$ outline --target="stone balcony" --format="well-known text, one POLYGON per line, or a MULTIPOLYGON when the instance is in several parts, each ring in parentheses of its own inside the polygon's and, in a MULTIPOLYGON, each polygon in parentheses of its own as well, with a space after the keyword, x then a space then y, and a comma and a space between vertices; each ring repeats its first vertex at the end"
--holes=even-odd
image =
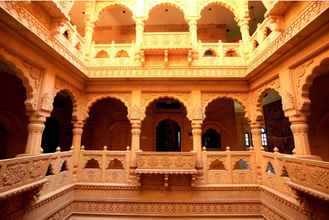
POLYGON ((144 50, 149 50, 170 49, 181 49, 179 50, 186 49, 192 49, 192 44, 190 34, 189 32, 145 32, 143 36, 143 42, 141 48, 144 50))
POLYGON ((139 174, 197 174, 196 165, 196 153, 192 152, 136 152, 137 167, 134 173, 139 174))

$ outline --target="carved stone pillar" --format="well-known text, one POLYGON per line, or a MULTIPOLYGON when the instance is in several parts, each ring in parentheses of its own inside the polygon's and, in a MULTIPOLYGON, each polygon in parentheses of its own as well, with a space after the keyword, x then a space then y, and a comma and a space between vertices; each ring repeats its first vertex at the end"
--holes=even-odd
POLYGON ((189 30, 191 37, 192 48, 195 50, 197 49, 197 41, 198 43, 197 34, 197 19, 193 19, 195 18, 188 20, 189 28, 189 30))
POLYGON ((251 123, 250 127, 252 136, 252 142, 254 150, 258 156, 259 155, 260 155, 261 150, 262 146, 261 137, 261 133, 262 123, 260 122, 253 122, 255 123, 251 123))
POLYGON ((72 140, 72 146, 74 147, 73 152, 74 150, 74 161, 78 161, 79 160, 79 156, 81 144, 81 139, 83 131, 83 122, 81 121, 76 121, 73 123, 73 127, 72 131, 73 135, 72 140))
POLYGON ((193 151, 196 152, 197 158, 197 165, 196 163, 197 168, 202 168, 202 135, 202 120, 192 120, 192 126, 193 144, 193 151))
POLYGON ((249 18, 244 18, 238 21, 238 25, 240 26, 240 30, 242 38, 242 41, 244 45, 244 49, 245 53, 248 53, 251 47, 250 45, 250 41, 249 26, 249 18))
POLYGON ((296 155, 311 155, 309 143, 308 134, 308 125, 305 116, 301 117, 302 116, 295 117, 297 116, 293 116, 289 118, 289 119, 291 123, 291 127, 290 125, 293 134, 294 140, 295 149, 294 151, 296 155))
POLYGON ((136 47, 138 51, 141 47, 143 42, 144 26, 144 21, 142 19, 138 18, 139 19, 136 19, 136 47))
POLYGON ((28 126, 28 135, 26 149, 25 153, 28 154, 37 155, 41 153, 41 146, 42 136, 45 125, 44 126, 45 118, 46 117, 32 115, 30 118, 30 120, 28 126))
POLYGON ((132 120, 131 123, 131 167, 135 167, 137 166, 136 157, 136 151, 137 153, 140 149, 140 143, 141 125, 141 121, 139 120, 132 120))

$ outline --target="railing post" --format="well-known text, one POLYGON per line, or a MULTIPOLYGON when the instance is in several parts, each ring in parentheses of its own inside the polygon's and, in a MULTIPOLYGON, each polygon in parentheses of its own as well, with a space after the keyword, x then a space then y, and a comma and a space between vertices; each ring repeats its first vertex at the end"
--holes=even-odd
POLYGON ((106 159, 107 151, 108 147, 106 146, 103 147, 102 158, 102 168, 101 166, 102 172, 102 182, 105 182, 105 178, 106 166, 106 159))
POLYGON ((256 182, 260 182, 262 177, 262 155, 261 151, 262 149, 261 134, 261 130, 262 126, 261 122, 257 121, 257 122, 252 123, 250 127, 251 128, 252 140, 253 147, 255 155, 255 162, 256 178, 256 182))
POLYGON ((228 147, 227 145, 226 150, 227 161, 228 167, 229 177, 230 183, 233 183, 233 170, 232 161, 232 157, 230 149, 229 145, 228 147))
POLYGON ((202 152, 202 156, 203 168, 204 182, 207 183, 208 181, 208 172, 209 168, 208 163, 207 150, 205 146, 201 149, 203 150, 202 152))

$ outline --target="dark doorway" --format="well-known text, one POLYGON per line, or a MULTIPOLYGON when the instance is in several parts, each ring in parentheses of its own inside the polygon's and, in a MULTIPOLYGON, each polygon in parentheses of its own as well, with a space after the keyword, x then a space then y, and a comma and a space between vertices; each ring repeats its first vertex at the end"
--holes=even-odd
POLYGON ((169 119, 165 119, 158 124, 156 128, 156 151, 175 151, 173 152, 181 151, 181 130, 177 122, 174 121, 169 119))
POLYGON ((25 152, 26 144, 28 133, 27 128, 28 122, 28 118, 26 114, 25 103, 27 97, 25 88, 21 79, 14 75, 9 66, 4 63, 0 61, 0 100, 1 98, 0 107, 0 159, 5 159, 12 158, 16 156, 25 152))
POLYGON ((202 136, 202 146, 206 147, 207 150, 217 150, 221 148, 221 137, 219 133, 214 129, 210 129, 212 128, 208 129, 207 129, 205 133, 202 136))
POLYGON ((72 144, 72 136, 73 138, 72 129, 72 120, 73 104, 70 95, 65 91, 61 91, 55 96, 53 104, 53 109, 50 117, 47 118, 45 125, 45 127, 42 138, 42 147, 44 153, 48 153, 55 152, 57 147, 61 147, 61 151, 69 151, 72 144))

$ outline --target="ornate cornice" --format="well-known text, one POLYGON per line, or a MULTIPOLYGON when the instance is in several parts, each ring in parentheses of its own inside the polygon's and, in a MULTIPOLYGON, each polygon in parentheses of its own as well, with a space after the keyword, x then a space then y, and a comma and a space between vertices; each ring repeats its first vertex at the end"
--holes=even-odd
POLYGON ((138 68, 140 67, 132 68, 126 68, 122 67, 118 68, 104 67, 105 68, 97 67, 92 67, 88 68, 89 70, 89 78, 101 78, 105 77, 109 78, 113 77, 114 78, 126 77, 141 78, 150 78, 155 77, 153 78, 170 77, 193 77, 198 78, 207 77, 214 78, 221 77, 225 77, 230 78, 228 77, 237 78, 244 77, 246 72, 246 68, 242 67, 238 67, 226 66, 228 67, 213 68, 215 67, 207 68, 195 68, 191 67, 181 68, 138 68))

